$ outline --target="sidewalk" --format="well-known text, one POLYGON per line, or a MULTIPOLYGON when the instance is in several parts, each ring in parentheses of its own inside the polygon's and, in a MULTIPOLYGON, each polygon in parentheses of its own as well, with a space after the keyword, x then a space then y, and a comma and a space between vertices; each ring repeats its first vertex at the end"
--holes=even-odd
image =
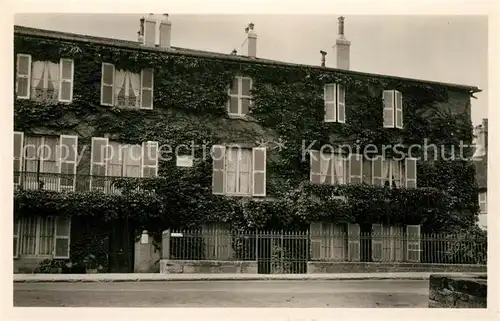
POLYGON ((224 281, 233 280, 237 281, 252 280, 252 281, 259 280, 381 280, 390 279, 413 280, 427 280, 431 274, 463 275, 464 274, 476 274, 474 273, 440 273, 418 272, 406 272, 402 273, 350 273, 328 274, 171 274, 149 273, 111 274, 14 274, 14 283, 39 282, 120 282, 183 281, 224 281))

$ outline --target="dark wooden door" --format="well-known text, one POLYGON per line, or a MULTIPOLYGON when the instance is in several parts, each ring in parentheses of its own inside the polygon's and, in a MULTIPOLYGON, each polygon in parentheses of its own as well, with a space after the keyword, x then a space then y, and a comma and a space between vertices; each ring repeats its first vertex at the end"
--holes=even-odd
POLYGON ((121 220, 114 223, 111 229, 109 239, 109 254, 108 258, 109 270, 108 268, 109 273, 132 273, 134 269, 134 233, 130 228, 128 220, 121 220))

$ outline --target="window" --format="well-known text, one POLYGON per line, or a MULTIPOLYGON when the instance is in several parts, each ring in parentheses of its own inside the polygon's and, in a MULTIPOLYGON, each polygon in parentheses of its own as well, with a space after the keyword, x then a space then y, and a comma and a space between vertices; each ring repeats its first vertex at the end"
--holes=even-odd
POLYGON ((235 77, 232 85, 229 91, 230 97, 228 103, 228 114, 232 116, 244 116, 248 114, 249 109, 251 105, 251 91, 253 86, 253 82, 251 78, 247 77, 235 77))
POLYGON ((71 102, 73 97, 73 88, 74 66, 73 60, 62 58, 59 62, 45 61, 32 61, 31 55, 23 54, 18 54, 17 59, 16 88, 17 98, 22 99, 30 99, 38 101, 71 102))
POLYGON ((412 158, 407 158, 403 160, 388 159, 378 156, 372 160, 372 184, 377 185, 395 187, 399 187, 416 188, 416 159, 412 158))
POLYGON ((243 148, 235 146, 227 147, 216 144, 213 148, 213 194, 221 194, 241 196, 266 196, 266 148, 243 148))
POLYGON ((138 109, 153 109, 153 69, 142 69, 140 73, 135 73, 130 71, 115 69, 115 65, 108 63, 102 63, 101 88, 101 105, 138 109))
POLYGON ((21 185, 26 189, 41 189, 57 191, 66 190, 74 190, 76 181, 75 177, 76 173, 78 137, 69 135, 53 136, 26 136, 21 132, 14 132, 14 184, 21 185))
POLYGON ((91 175, 94 176, 91 181, 91 188, 104 189, 105 185, 105 176, 120 177, 156 177, 158 169, 158 143, 149 141, 141 145, 121 144, 112 141, 110 142, 107 138, 93 137, 91 145, 92 152, 91 165, 91 175))
POLYGON ((70 230, 71 222, 69 218, 48 216, 37 216, 33 217, 26 217, 15 221, 14 248, 14 257, 25 256, 49 256, 61 259, 69 258, 70 246, 70 230))
POLYGON ((480 192, 479 194, 479 198, 480 214, 486 214, 487 212, 487 193, 485 192, 480 192))
POLYGON ((325 119, 325 122, 332 122, 345 123, 345 88, 338 84, 326 84, 324 87, 325 119))
POLYGON ((346 165, 346 161, 345 157, 341 154, 332 154, 322 153, 318 151, 310 151, 310 160, 311 164, 310 173, 310 181, 314 183, 318 183, 322 184, 324 183, 333 185, 334 184, 342 184, 346 183, 347 179, 346 165))
POLYGON ((383 90, 383 122, 384 128, 394 128, 403 129, 403 102, 402 93, 396 90, 383 90))

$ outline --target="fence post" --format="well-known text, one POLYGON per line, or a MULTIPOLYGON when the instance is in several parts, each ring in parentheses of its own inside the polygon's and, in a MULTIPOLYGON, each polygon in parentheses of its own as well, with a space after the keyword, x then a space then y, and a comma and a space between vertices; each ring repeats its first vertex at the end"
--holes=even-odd
POLYGON ((170 235, 171 233, 169 229, 162 232, 162 259, 164 259, 168 260, 170 257, 170 235))

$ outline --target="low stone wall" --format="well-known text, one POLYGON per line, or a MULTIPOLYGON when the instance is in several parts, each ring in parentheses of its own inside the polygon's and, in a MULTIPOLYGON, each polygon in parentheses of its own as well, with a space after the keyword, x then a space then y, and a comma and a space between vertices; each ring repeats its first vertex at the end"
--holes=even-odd
POLYGON ((258 266, 256 261, 222 261, 200 260, 168 260, 162 259, 160 262, 160 273, 237 273, 258 274, 258 266))
POLYGON ((316 262, 310 261, 307 265, 307 273, 360 273, 383 272, 486 272, 488 268, 484 265, 439 264, 415 263, 394 263, 372 262, 316 262))
POLYGON ((437 275, 431 275, 429 281, 429 308, 487 308, 487 275, 474 275, 452 276, 435 274, 437 275))

